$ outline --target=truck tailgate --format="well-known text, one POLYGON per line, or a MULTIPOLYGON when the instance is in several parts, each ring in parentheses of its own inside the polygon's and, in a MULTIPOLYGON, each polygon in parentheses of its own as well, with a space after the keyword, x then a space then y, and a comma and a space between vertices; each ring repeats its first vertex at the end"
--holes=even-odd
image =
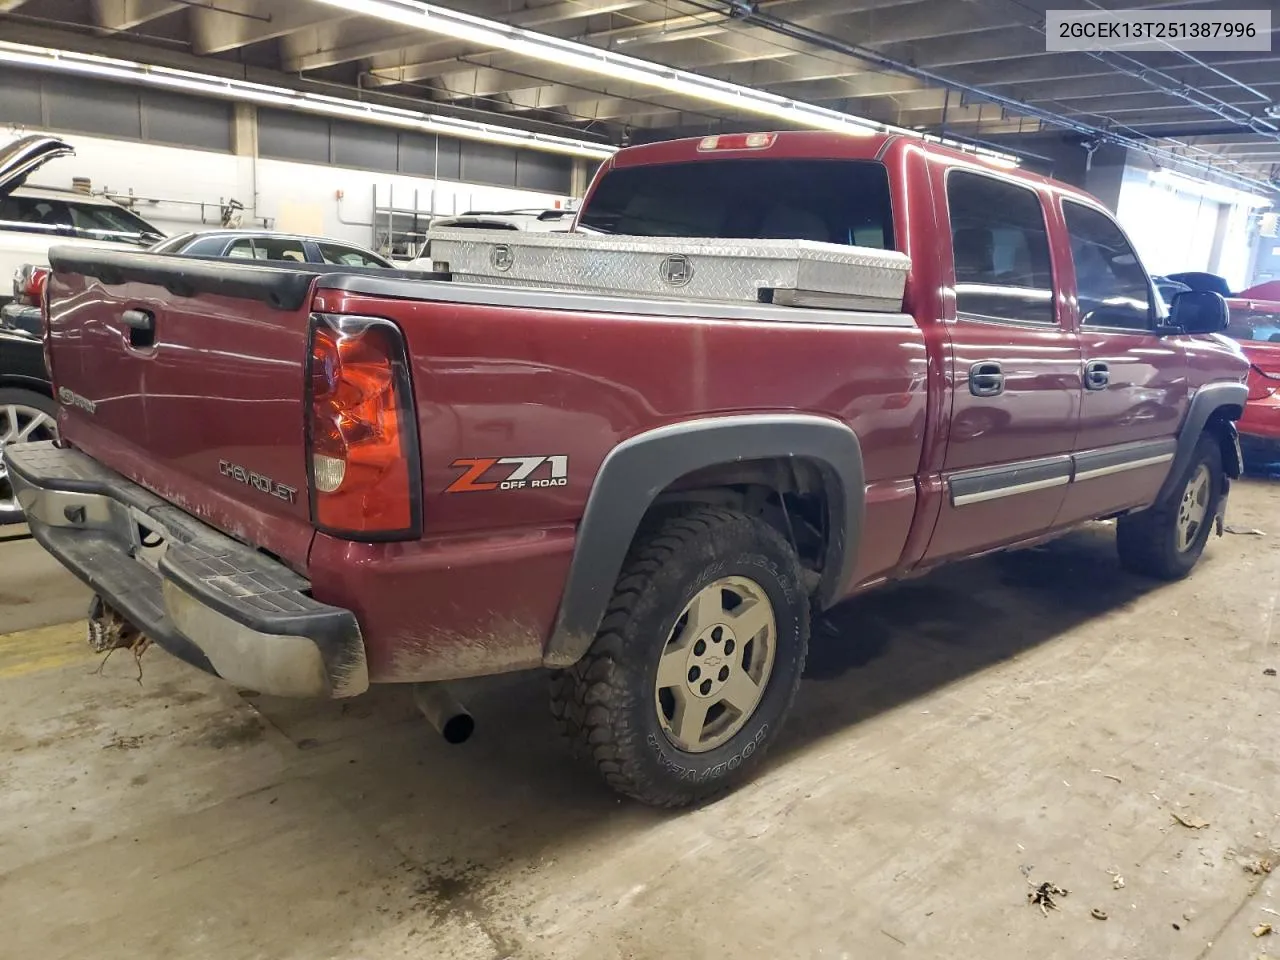
POLYGON ((60 427, 64 439, 105 465, 224 532, 276 555, 302 572, 312 538, 306 470, 304 400, 310 290, 316 271, 154 255, 54 248, 49 289, 48 349, 53 380, 62 408, 60 427))

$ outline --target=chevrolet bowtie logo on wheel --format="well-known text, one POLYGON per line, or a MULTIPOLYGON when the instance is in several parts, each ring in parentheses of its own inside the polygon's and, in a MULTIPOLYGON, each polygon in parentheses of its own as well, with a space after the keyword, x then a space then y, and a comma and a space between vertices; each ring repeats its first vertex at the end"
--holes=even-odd
POLYGON ((678 254, 666 257, 660 265, 660 277, 667 285, 677 287, 687 285, 692 278, 694 271, 692 265, 687 256, 678 254))

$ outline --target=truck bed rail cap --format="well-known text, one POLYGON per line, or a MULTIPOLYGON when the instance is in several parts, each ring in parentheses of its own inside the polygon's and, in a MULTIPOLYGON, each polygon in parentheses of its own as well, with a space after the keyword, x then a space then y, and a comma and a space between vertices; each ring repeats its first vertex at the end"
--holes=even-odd
POLYGON ((512 286, 492 286, 429 280, 403 279, 374 275, 339 274, 320 277, 316 289, 331 289, 353 294, 413 300, 541 309, 667 317, 770 321, 871 326, 914 327, 916 321, 908 314, 777 306, 768 304, 741 304, 615 296, 512 286))

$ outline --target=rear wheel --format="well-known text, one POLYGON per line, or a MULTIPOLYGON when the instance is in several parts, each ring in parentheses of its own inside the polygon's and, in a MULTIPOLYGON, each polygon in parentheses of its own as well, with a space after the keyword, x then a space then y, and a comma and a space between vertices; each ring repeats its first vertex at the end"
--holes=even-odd
POLYGON ((36 392, 18 388, 0 388, 0 525, 21 521, 22 513, 8 477, 7 469, 2 456, 4 447, 11 443, 53 439, 57 436, 56 422, 57 408, 53 400, 36 392))
POLYGON ((675 807, 698 801, 742 780, 763 756, 790 708, 801 676, 809 632, 809 601, 801 585, 799 561, 788 542, 764 521, 732 510, 704 508, 668 520, 633 549, 594 642, 579 663, 553 677, 552 709, 566 733, 590 756, 606 780, 618 791, 653 805, 675 807))
POLYGON ((1169 499, 1144 511, 1120 518, 1117 525, 1117 546, 1122 566, 1133 572, 1166 580, 1180 579, 1189 573, 1202 553, 1215 520, 1215 510, 1226 484, 1222 463, 1221 449, 1216 438, 1207 433, 1201 436, 1191 459, 1169 499))

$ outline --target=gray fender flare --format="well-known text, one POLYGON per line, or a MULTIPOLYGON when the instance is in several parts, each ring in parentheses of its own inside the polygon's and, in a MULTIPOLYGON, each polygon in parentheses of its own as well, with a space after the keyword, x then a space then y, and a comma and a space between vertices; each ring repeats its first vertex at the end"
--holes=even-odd
POLYGON ((647 431, 622 442, 607 455, 594 482, 579 529, 573 559, 554 627, 544 654, 544 664, 555 667, 571 666, 587 651, 596 634, 638 527, 655 498, 674 481, 696 470, 737 461, 789 457, 814 461, 822 471, 828 506, 830 535, 818 601, 827 606, 852 576, 863 518, 865 486, 861 449, 855 433, 845 424, 829 418, 800 414, 728 415, 687 421, 647 431))
MULTIPOLYGON (((1228 410, 1228 420, 1235 420, 1241 416, 1248 397, 1247 384, 1235 382, 1223 382, 1204 385, 1197 390, 1193 397, 1186 417, 1178 434, 1176 452, 1169 471, 1156 500, 1157 505, 1163 503, 1174 494, 1174 487, 1190 462, 1199 439, 1211 417, 1218 411, 1224 409, 1228 410)), ((1232 469, 1227 463, 1227 471, 1232 469)))

